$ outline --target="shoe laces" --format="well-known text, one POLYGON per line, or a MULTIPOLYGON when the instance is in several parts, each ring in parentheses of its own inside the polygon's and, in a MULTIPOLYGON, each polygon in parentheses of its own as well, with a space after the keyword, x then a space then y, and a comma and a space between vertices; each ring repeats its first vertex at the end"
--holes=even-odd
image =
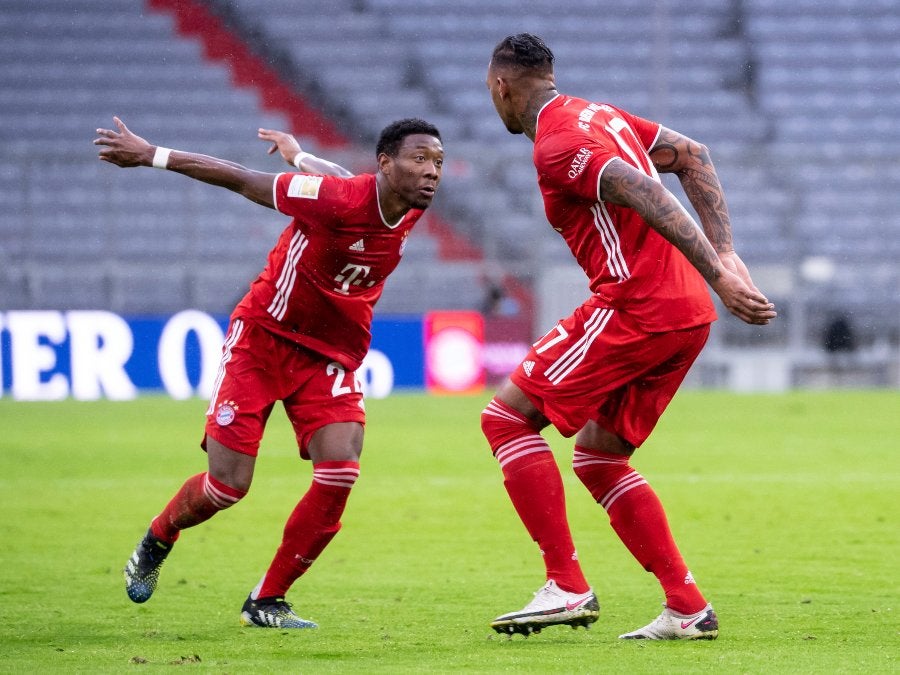
POLYGON ((142 543, 142 548, 149 562, 155 565, 156 564, 164 560, 167 556, 171 547, 160 540, 147 538, 142 543))
POLYGON ((292 608, 292 604, 286 601, 286 599, 282 597, 275 597, 270 599, 266 599, 261 603, 259 599, 255 601, 258 608, 266 612, 279 613, 286 613, 293 614, 292 608))
POLYGON ((558 607, 565 602, 564 593, 553 582, 548 582, 546 585, 534 593, 534 599, 527 605, 526 609, 531 610, 536 610, 549 609, 558 607))

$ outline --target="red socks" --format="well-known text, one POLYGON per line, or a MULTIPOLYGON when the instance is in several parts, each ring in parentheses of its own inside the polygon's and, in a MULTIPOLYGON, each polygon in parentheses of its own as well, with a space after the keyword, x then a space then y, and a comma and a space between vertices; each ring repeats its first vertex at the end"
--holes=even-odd
MULTIPOLYGON (((532 538, 538 543, 544 556, 548 579, 553 578, 563 590, 582 594, 589 588, 578 563, 566 518, 564 490, 558 468, 547 444, 534 427, 516 410, 495 399, 482 412, 482 428, 503 471, 506 488, 516 510, 532 538)), ((628 463, 628 457, 591 450, 576 446, 573 462, 575 473, 595 498, 607 511, 613 528, 628 549, 643 567, 655 575, 663 587, 667 606, 675 612, 688 615, 700 611, 708 604, 697 587, 673 539, 663 507, 652 488, 628 463)))
MULTIPOLYGON (((283 540, 270 567, 253 597, 284 596, 291 584, 305 572, 342 526, 340 520, 350 491, 359 475, 359 462, 334 461, 317 463, 314 468, 312 485, 291 514, 285 527, 283 540)), ((169 543, 175 543, 181 530, 204 522, 219 511, 231 506, 247 494, 223 484, 204 472, 188 479, 164 509, 150 524, 153 535, 169 543)))
POLYGON ((181 530, 197 525, 209 519, 217 512, 233 505, 246 495, 245 491, 238 490, 218 481, 204 472, 188 479, 159 515, 152 522, 150 528, 153 535, 170 544, 177 540, 181 530))
POLYGON ((518 514, 530 535, 540 548, 545 563, 547 578, 555 580, 558 586, 567 592, 584 593, 590 588, 580 568, 567 521, 564 490, 559 470, 548 445, 533 426, 517 411, 494 398, 482 413, 482 429, 503 471, 505 487, 518 514))
POLYGON ((675 612, 686 615, 696 613, 708 604, 697 587, 673 539, 663 507, 656 494, 643 477, 629 465, 627 456, 586 449, 576 445, 573 461, 575 473, 588 489, 594 498, 608 513, 612 527, 628 549, 640 564, 657 577, 665 593, 667 606, 675 612))
POLYGON ((309 489, 290 515, 284 529, 283 540, 269 568, 253 593, 253 597, 283 597, 295 580, 305 573, 315 560, 341 528, 340 518, 343 512, 351 490, 359 475, 359 463, 354 461, 326 461, 314 465, 313 480, 309 489))

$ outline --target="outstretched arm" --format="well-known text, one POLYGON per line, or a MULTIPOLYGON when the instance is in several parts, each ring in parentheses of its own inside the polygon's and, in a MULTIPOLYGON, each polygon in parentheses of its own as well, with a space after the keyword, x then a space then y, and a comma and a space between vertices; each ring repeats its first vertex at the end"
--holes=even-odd
POLYGON ((341 177, 352 177, 354 174, 342 166, 303 151, 294 136, 283 132, 259 128, 258 138, 274 143, 269 149, 268 154, 279 151, 287 163, 304 172, 322 175, 329 175, 341 177))
POLYGON ((666 127, 661 127, 657 140, 649 152, 650 157, 659 172, 676 174, 691 204, 698 215, 705 234, 727 268, 738 275, 750 287, 757 290, 745 265, 734 250, 730 217, 723 189, 706 146, 666 127))
POLYGON ((94 145, 103 146, 98 158, 121 167, 155 166, 179 173, 199 181, 229 189, 259 204, 273 208, 273 185, 275 174, 254 171, 235 163, 210 156, 167 149, 155 146, 131 132, 118 117, 113 117, 117 130, 97 129, 98 138, 93 141, 94 145))
POLYGON ((681 251, 721 298, 724 305, 734 314, 747 323, 756 324, 766 324, 776 316, 773 305, 757 290, 726 265, 703 231, 674 196, 660 183, 623 161, 618 159, 612 161, 604 168, 600 181, 601 198, 612 203, 633 208, 654 229, 681 251))

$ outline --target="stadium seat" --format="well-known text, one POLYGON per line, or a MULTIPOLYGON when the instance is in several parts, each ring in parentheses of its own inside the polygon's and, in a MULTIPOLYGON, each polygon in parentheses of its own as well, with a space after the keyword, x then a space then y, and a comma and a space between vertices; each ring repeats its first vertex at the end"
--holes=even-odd
MULTIPOLYGON (((744 258, 758 265, 798 266, 803 256, 824 255, 846 263, 835 286, 844 289, 866 260, 870 269, 895 269, 900 247, 897 222, 900 169, 896 122, 900 115, 900 15, 895 0, 806 0, 680 1, 671 3, 620 0, 613 11, 575 0, 456 0, 419 0, 414 14, 403 0, 335 0, 324 6, 312 0, 224 0, 231 20, 282 66, 288 67, 359 145, 334 156, 355 170, 372 169, 371 143, 384 123, 411 114, 435 121, 443 133, 447 155, 444 185, 435 205, 484 250, 486 258, 530 277, 546 264, 569 260, 564 242, 546 225, 526 139, 509 135, 495 116, 483 82, 491 47, 506 34, 526 29, 543 34, 556 52, 558 81, 562 91, 619 105, 698 138, 709 146, 726 190, 737 243, 744 258), (638 26, 642 39, 628 38, 638 26)), ((0 141, 7 159, 0 171, 0 298, 21 297, 45 307, 55 295, 34 295, 66 286, 42 270, 51 262, 61 280, 99 258, 107 268, 102 283, 70 287, 93 302, 170 311, 191 301, 226 311, 255 272, 286 220, 235 197, 161 173, 121 171, 97 162, 88 144, 94 130, 118 113, 139 132, 164 144, 217 155, 274 173, 286 168, 254 138, 257 126, 285 127, 286 119, 263 110, 257 93, 234 86, 227 68, 205 61, 199 41, 180 37, 170 16, 150 11, 139 0, 6 0, 0 20, 0 141), (155 270, 168 260, 175 276, 158 293, 136 279, 142 259, 155 270), (216 260, 224 261, 235 274, 203 271, 216 260)), ((436 240, 420 227, 378 310, 418 311, 427 306, 479 305, 478 263, 445 272, 436 240)), ((897 340, 900 292, 896 274, 878 273, 866 282, 870 299, 853 298, 854 306, 884 339, 897 340)), ((814 283, 802 292, 813 304, 834 290, 814 283)), ((725 338, 749 342, 748 335, 733 328, 725 338)), ((665 184, 683 197, 676 179, 665 184)))

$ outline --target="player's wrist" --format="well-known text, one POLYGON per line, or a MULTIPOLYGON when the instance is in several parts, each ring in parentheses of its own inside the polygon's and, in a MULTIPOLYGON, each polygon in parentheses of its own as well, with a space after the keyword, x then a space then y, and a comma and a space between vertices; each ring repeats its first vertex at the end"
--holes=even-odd
POLYGON ((164 169, 164 170, 168 168, 169 157, 172 151, 172 149, 161 146, 156 146, 152 160, 151 166, 155 168, 164 169))
POLYGON ((297 169, 301 169, 301 165, 304 161, 315 158, 315 155, 301 150, 295 156, 292 163, 297 169))

